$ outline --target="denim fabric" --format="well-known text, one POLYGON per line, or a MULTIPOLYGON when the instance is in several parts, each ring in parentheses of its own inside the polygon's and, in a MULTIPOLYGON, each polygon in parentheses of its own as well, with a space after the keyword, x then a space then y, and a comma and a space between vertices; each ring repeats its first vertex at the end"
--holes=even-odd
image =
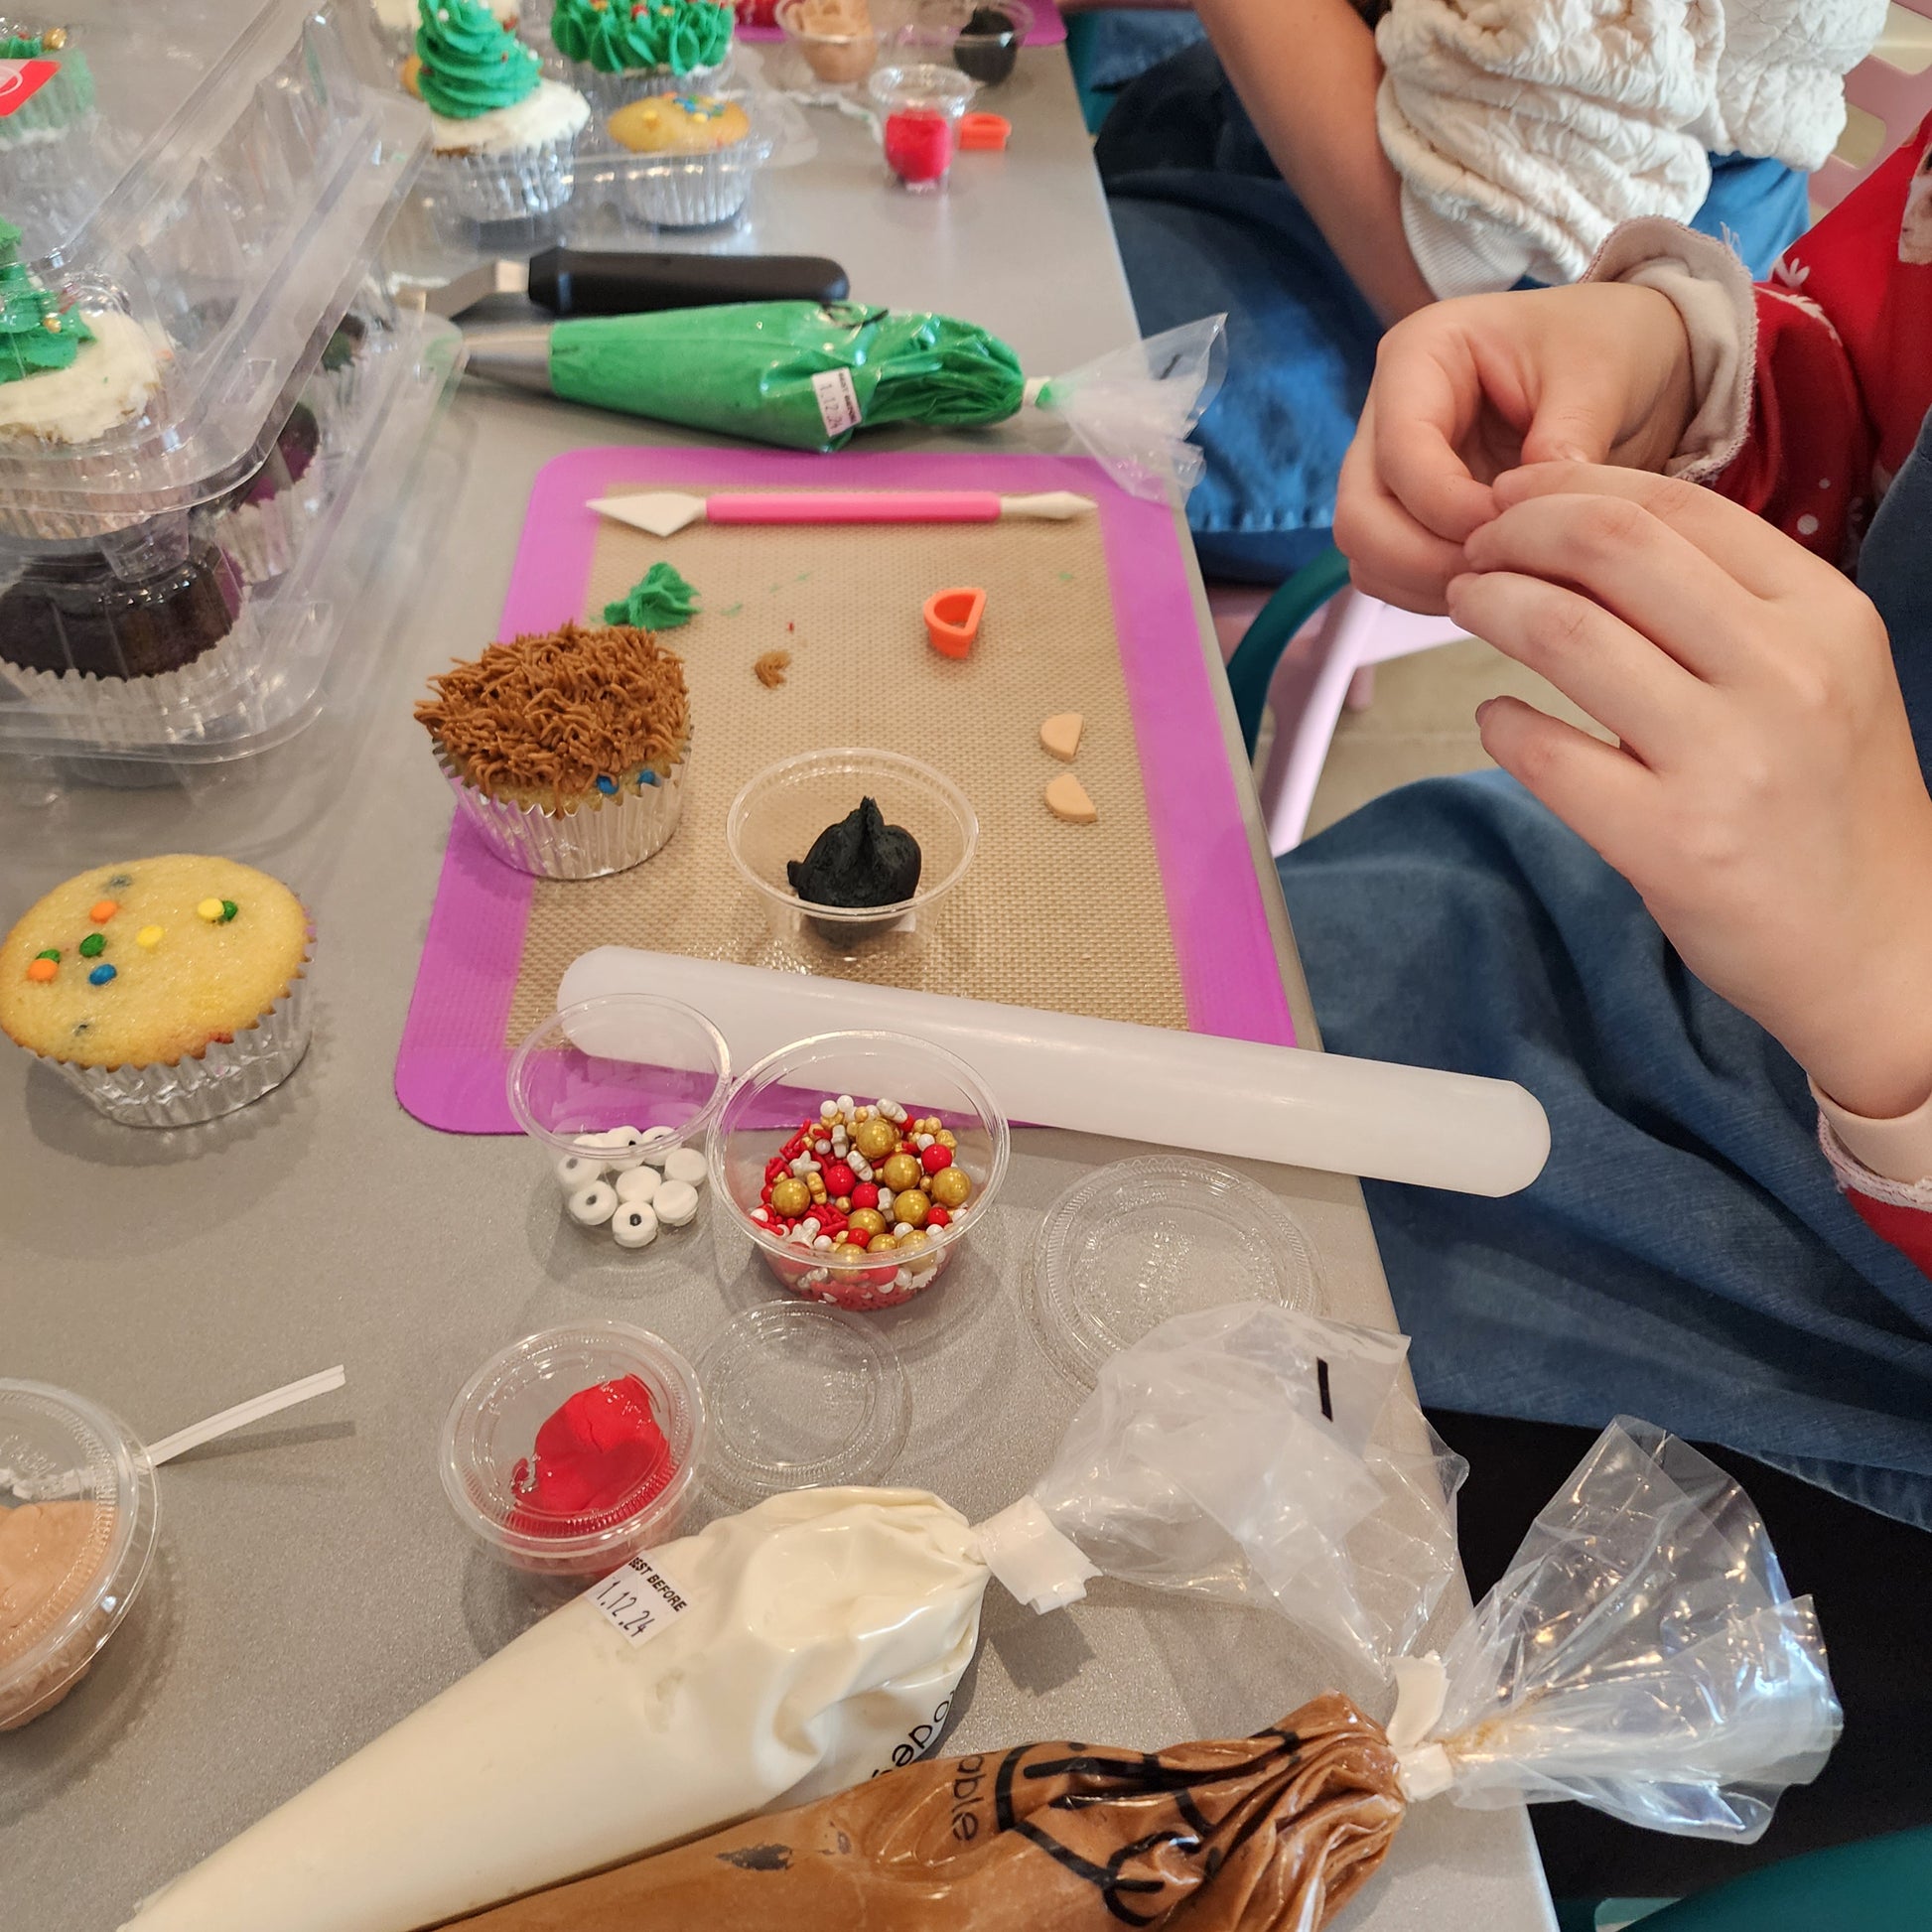
MULTIPOLYGON (((1722 1442, 1920 1527, 1932 1527, 1932 1281, 1870 1233, 1839 1193, 1815 1141, 1816 1113, 1799 1068, 1768 1035, 1689 974, 1627 884, 1508 777, 1494 771, 1413 785, 1379 799, 1282 860, 1279 868, 1325 1042, 1331 1050, 1519 1079, 1550 1112, 1554 1147, 1546 1173, 1523 1194, 1496 1201, 1370 1183, 1368 1204, 1425 1404, 1594 1427, 1619 1411, 1638 1414, 1695 1439, 1722 1442)), ((1932 419, 1871 526, 1859 573, 1889 626, 1923 766, 1932 762, 1932 419)))
POLYGON ((1202 41, 1205 31, 1192 11, 1120 8, 1095 11, 1083 82, 1095 90, 1120 88, 1174 53, 1202 41))
MULTIPOLYGON (((1381 325, 1293 192, 1284 184, 1207 44, 1201 43, 1168 59, 1124 91, 1104 125, 1095 150, 1142 332, 1151 335, 1220 310, 1229 314, 1228 380, 1194 436, 1207 458, 1206 476, 1189 498, 1188 517, 1208 576, 1278 583, 1326 545, 1339 470, 1372 373, 1381 325)), ((1713 190, 1697 225, 1734 235, 1755 272, 1763 270, 1805 224, 1805 180, 1779 164, 1729 158, 1715 162, 1713 190)))

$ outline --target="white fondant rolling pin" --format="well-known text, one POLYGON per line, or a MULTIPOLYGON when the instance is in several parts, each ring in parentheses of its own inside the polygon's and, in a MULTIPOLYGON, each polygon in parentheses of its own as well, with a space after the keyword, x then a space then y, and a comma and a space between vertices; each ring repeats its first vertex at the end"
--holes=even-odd
POLYGON ((706 1015, 725 1035, 736 1065, 748 1065, 801 1036, 855 1028, 904 1033, 950 1048, 983 1076, 1011 1120, 1489 1196, 1518 1192, 1537 1176, 1549 1155, 1549 1124, 1540 1103, 1517 1083, 1316 1052, 618 947, 600 947, 581 956, 566 972, 558 997, 560 1009, 607 993, 646 991, 677 998, 706 1015))

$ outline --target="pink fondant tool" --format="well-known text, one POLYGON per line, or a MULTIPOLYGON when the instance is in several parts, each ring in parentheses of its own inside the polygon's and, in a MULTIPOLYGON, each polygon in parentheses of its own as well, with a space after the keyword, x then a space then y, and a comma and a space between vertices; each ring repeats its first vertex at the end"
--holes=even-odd
POLYGON ((720 524, 815 524, 991 522, 1010 517, 1063 521, 1093 511, 1093 499, 1066 490, 1014 496, 984 490, 803 491, 731 492, 705 496, 663 490, 592 499, 589 509, 665 539, 698 519, 720 524))

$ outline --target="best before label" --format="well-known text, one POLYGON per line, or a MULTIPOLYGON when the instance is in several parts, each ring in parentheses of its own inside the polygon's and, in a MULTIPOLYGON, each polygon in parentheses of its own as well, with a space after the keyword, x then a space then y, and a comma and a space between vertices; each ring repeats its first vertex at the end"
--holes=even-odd
POLYGON ((817 373, 811 380, 827 438, 842 435, 859 427, 862 419, 859 401, 850 371, 842 367, 817 373))
POLYGON ((641 1553, 586 1593, 604 1617, 635 1646, 663 1630, 690 1606, 687 1597, 641 1553))

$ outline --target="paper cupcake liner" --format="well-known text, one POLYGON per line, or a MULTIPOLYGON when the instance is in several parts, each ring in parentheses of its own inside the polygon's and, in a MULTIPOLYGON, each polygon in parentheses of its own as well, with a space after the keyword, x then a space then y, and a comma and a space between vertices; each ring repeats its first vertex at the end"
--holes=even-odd
POLYGON ((546 143, 505 154, 434 154, 425 167, 421 186, 445 202, 451 213, 476 222, 501 222, 558 211, 569 203, 575 186, 576 132, 546 143))
POLYGON ((647 168, 626 171, 620 180, 623 210, 632 218, 663 227, 694 227, 715 225, 736 218, 749 201, 757 168, 756 158, 722 150, 705 155, 654 159, 647 168))
POLYGON ((237 1110, 278 1087, 299 1064, 311 1041, 313 1017, 308 974, 314 953, 313 926, 302 964, 290 986, 254 1025, 235 1034, 230 1041, 211 1040, 200 1056, 184 1055, 178 1062, 108 1068, 84 1067, 48 1055, 37 1055, 103 1114, 123 1124, 161 1129, 199 1124, 237 1110))
POLYGON ((648 859, 667 843, 679 823, 688 754, 653 785, 634 786, 564 813, 493 798, 459 775, 439 747, 438 759, 455 792, 460 811, 483 834, 498 858, 517 869, 544 878, 574 880, 600 878, 628 869, 648 859))
POLYGON ((247 586, 264 586, 287 573, 300 558, 314 528, 320 523, 335 497, 334 465, 318 410, 318 424, 323 436, 302 478, 260 502, 230 504, 210 519, 209 535, 229 557, 247 586))

